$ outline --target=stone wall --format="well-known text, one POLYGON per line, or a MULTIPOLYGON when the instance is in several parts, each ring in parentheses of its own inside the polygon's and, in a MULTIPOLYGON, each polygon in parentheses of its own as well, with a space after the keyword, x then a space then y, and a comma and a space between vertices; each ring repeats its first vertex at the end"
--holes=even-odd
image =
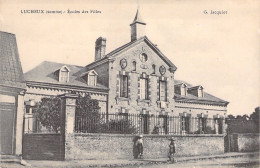
MULTIPOLYGON (((69 158, 80 159, 133 159, 133 143, 132 141, 134 137, 133 135, 128 135, 110 134, 112 135, 104 134, 81 134, 77 133, 73 136, 74 140, 73 153, 70 152, 70 154, 69 158)), ((173 136, 176 140, 176 156, 188 156, 222 154, 224 153, 224 139, 223 135, 187 135, 183 136, 173 136)), ((164 135, 166 136, 150 135, 144 135, 144 158, 148 159, 157 158, 167 158, 168 151, 170 142, 168 139, 172 136, 164 135)))
POLYGON ((237 140, 238 148, 238 152, 248 152, 259 151, 260 134, 257 134, 249 133, 247 134, 237 134, 237 140))

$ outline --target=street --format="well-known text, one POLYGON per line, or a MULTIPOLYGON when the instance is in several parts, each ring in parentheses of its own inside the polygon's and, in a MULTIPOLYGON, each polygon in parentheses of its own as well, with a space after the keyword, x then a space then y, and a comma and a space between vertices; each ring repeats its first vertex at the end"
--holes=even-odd
MULTIPOLYGON (((226 167, 242 167, 259 168, 260 166, 260 164, 258 156, 253 156, 255 157, 248 157, 230 158, 225 158, 205 160, 191 161, 187 162, 183 162, 171 164, 164 164, 146 165, 140 166, 137 168, 174 168, 178 167, 197 168, 201 168, 201 167, 205 168, 209 167, 213 168, 226 167)), ((134 166, 130 167, 126 167, 129 168, 133 168, 134 166)))
MULTIPOLYGON (((178 167, 197 168, 203 167, 204 168, 210 167, 214 168, 225 167, 231 168, 229 167, 245 167, 256 168, 260 167, 259 156, 260 155, 256 155, 252 157, 231 157, 227 158, 211 159, 192 161, 182 162, 173 163, 175 164, 169 163, 149 164, 129 166, 124 166, 126 168, 174 168, 178 167)), ((0 168, 23 168, 28 167, 43 168, 62 168, 66 167, 68 168, 73 167, 78 168, 89 167, 84 162, 80 162, 80 161, 75 164, 52 164, 46 165, 39 164, 31 166, 24 166, 17 163, 0 163, 0 168)), ((96 167, 103 167, 105 166, 98 165, 98 162, 96 167)))

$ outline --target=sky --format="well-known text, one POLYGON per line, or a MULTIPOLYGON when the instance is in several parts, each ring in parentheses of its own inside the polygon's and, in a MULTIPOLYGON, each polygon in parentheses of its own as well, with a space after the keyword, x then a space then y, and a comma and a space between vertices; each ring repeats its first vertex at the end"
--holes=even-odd
POLYGON ((95 41, 100 36, 107 38, 106 53, 130 41, 130 24, 133 20, 138 6, 143 20, 147 23, 146 28, 146 35, 178 68, 175 74, 175 79, 183 80, 194 85, 202 85, 205 91, 229 102, 228 109, 228 114, 238 115, 249 114, 253 112, 256 106, 260 106, 260 42, 259 37, 260 5, 258 0, 199 0, 195 1, 189 0, 131 0, 127 1, 123 0, 81 0, 77 1, 69 0, 58 0, 54 1, 48 0, 39 0, 35 1, 29 0, 0 0, 0 30, 16 34, 19 53, 24 73, 45 61, 50 61, 84 66, 94 61, 95 41), (45 13, 21 13, 25 10, 44 10, 45 13), (46 11, 62 11, 62 14, 46 14, 46 11), (88 11, 89 13, 68 13, 68 10, 73 11, 88 11), (212 11, 221 11, 222 14, 210 14, 212 11), (102 12, 100 13, 90 13, 90 9, 102 12))

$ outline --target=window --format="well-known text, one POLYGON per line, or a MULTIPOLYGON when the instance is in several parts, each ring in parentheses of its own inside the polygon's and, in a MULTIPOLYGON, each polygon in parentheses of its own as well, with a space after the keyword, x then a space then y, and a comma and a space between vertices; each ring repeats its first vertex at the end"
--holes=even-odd
POLYGON ((136 61, 133 61, 133 71, 136 71, 136 61))
POLYGON ((166 81, 160 81, 159 86, 160 84, 160 101, 167 101, 167 90, 166 81))
POLYGON ((128 76, 124 75, 122 75, 120 79, 120 97, 123 97, 127 98, 128 96, 128 76))
POLYGON ((96 84, 96 76, 94 75, 89 75, 88 79, 89 81, 88 80, 88 85, 95 86, 96 84))
POLYGON ((62 66, 64 67, 60 68, 58 72, 59 72, 58 76, 59 74, 59 82, 68 82, 69 80, 69 71, 70 71, 68 67, 66 66, 62 66))
POLYGON ((83 74, 82 78, 86 81, 89 86, 96 86, 97 84, 97 77, 98 75, 95 70, 90 70, 92 71, 89 71, 83 74))
POLYGON ((155 74, 155 67, 156 67, 153 63, 152 68, 153 70, 152 74, 155 74))
POLYGON ((206 127, 207 119, 205 118, 200 117, 199 119, 199 123, 200 131, 204 133, 206 132, 206 127))
POLYGON ((159 115, 158 118, 158 122, 157 120, 159 129, 159 134, 168 134, 168 127, 167 123, 169 122, 167 122, 168 118, 167 115, 159 115))
POLYGON ((203 97, 203 90, 204 89, 200 88, 198 90, 198 97, 203 97))
POLYGON ((222 121, 223 123, 222 119, 219 118, 214 120, 215 128, 215 133, 218 134, 222 134, 222 121))
POLYGON ((189 133, 189 122, 190 118, 188 117, 184 117, 184 115, 181 119, 181 124, 182 132, 187 133, 189 133))
POLYGON ((186 96, 187 94, 186 84, 185 86, 184 83, 181 87, 181 94, 182 96, 186 96))
POLYGON ((60 81, 63 82, 68 82, 68 72, 66 71, 61 71, 60 74, 60 81))
POLYGON ((146 78, 140 78, 140 98, 143 99, 148 99, 148 79, 146 78))

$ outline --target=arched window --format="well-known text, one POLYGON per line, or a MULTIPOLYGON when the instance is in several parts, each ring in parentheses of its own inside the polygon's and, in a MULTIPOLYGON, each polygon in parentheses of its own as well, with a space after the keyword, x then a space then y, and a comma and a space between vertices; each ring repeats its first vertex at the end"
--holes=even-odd
POLYGON ((154 63, 152 66, 153 71, 152 74, 155 74, 155 67, 156 67, 154 63))
POLYGON ((133 71, 136 71, 136 61, 133 61, 133 71))

